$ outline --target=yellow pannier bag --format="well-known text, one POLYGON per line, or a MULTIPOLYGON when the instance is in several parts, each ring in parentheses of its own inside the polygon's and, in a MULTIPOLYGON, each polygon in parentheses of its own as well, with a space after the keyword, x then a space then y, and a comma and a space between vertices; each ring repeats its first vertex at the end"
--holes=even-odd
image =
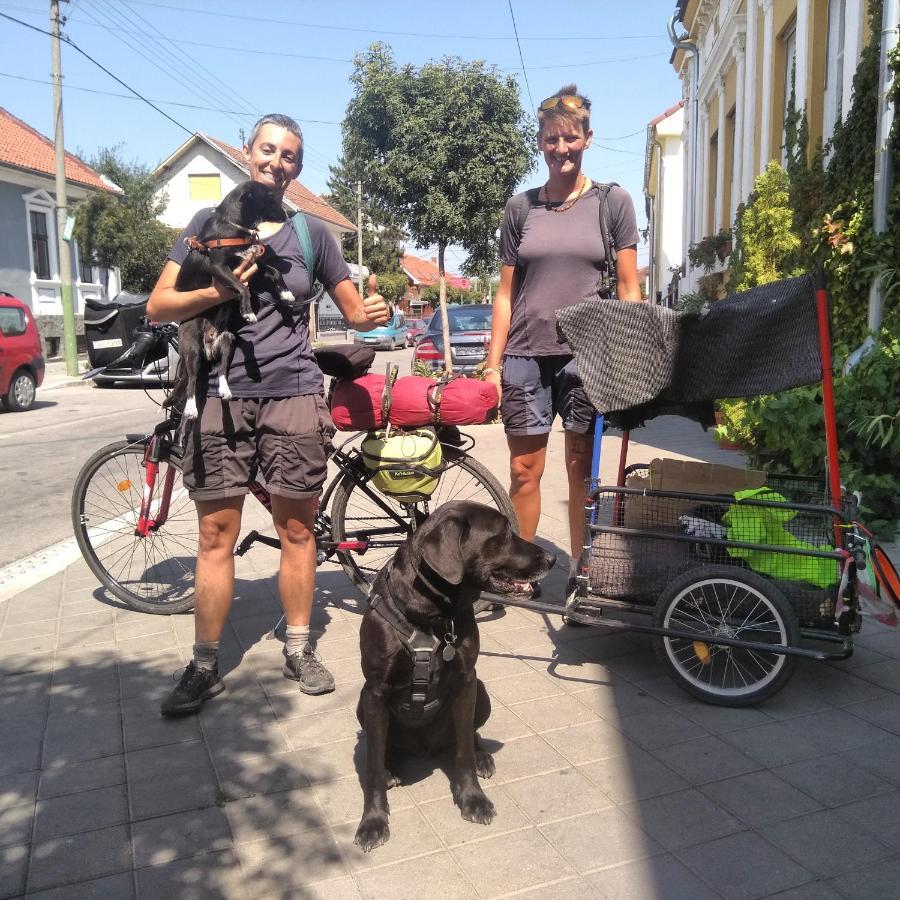
POLYGON ((434 430, 429 427, 405 431, 394 430, 371 432, 363 441, 361 447, 365 465, 373 473, 372 482, 376 488, 384 494, 403 503, 414 503, 429 499, 436 488, 443 470, 441 445, 434 430))

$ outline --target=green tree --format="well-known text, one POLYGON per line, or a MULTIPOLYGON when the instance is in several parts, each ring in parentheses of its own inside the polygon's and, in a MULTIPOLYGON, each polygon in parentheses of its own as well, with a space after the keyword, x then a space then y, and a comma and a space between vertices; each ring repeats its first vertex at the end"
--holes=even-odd
POLYGON ((396 304, 400 302, 406 293, 408 285, 408 280, 406 275, 402 273, 390 273, 384 274, 378 273, 378 291, 384 298, 388 302, 396 304))
POLYGON ((76 207, 74 235, 83 254, 87 254, 103 267, 120 267, 123 289, 133 292, 148 292, 154 286, 178 231, 165 226, 156 218, 166 206, 166 198, 156 194, 157 188, 148 168, 136 162, 124 162, 117 147, 100 149, 90 165, 121 188, 122 195, 93 194, 76 207))
MULTIPOLYGON (((506 201, 533 166, 536 154, 533 123, 523 111, 516 81, 480 61, 470 62, 450 57, 415 68, 409 64, 398 68, 389 47, 377 42, 356 57, 351 81, 355 89, 343 123, 343 155, 350 177, 360 178, 374 197, 407 228, 418 247, 437 245, 442 294, 445 298, 445 250, 450 243, 461 246, 469 254, 481 255, 496 231, 506 201)), ((449 369, 449 339, 445 341, 449 369)))
MULTIPOLYGON (((404 242, 407 236, 395 217, 372 197, 364 184, 363 189, 363 264, 378 275, 400 273, 404 242)), ((327 180, 328 193, 325 199, 352 222, 357 222, 357 198, 356 179, 350 174, 343 159, 329 166, 329 176, 327 180)), ((357 232, 344 234, 342 241, 342 249, 346 258, 354 262, 358 259, 357 242, 357 232)))
POLYGON ((773 160, 756 179, 753 193, 740 215, 741 253, 732 255, 732 276, 736 291, 743 291, 758 285, 769 283, 794 273, 789 270, 801 242, 793 229, 793 212, 790 201, 790 184, 787 172, 773 160))

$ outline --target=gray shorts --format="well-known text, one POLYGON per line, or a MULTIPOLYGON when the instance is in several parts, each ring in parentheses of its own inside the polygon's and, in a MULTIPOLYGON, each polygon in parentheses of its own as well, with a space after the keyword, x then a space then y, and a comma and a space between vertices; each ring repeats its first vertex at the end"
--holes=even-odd
POLYGON ((183 460, 183 481, 193 500, 215 500, 245 495, 258 472, 262 472, 269 493, 291 499, 309 499, 319 496, 327 471, 327 445, 335 430, 324 398, 320 395, 302 395, 288 398, 237 398, 227 401, 208 397, 188 437, 183 460))
POLYGON ((507 356, 503 360, 501 414, 506 433, 513 435, 537 435, 549 433, 556 415, 560 416, 565 430, 585 435, 593 430, 596 413, 583 389, 574 358, 570 355, 538 357, 507 356))

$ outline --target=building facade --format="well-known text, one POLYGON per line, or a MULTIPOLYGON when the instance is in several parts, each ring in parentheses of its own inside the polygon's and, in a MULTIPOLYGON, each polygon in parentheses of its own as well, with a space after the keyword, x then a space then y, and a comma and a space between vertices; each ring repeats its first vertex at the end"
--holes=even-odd
MULTIPOLYGON (((693 244, 732 227, 739 207, 752 191, 755 178, 772 160, 785 161, 784 128, 793 92, 795 108, 806 112, 810 149, 827 142, 851 102, 853 78, 862 48, 867 41, 867 0, 678 0, 675 19, 687 33, 683 39, 696 47, 696 53, 682 45, 674 50, 671 62, 682 81, 685 101, 683 246, 685 251, 693 244)), ((686 258, 683 290, 695 290, 704 269, 691 267, 686 258)))
POLYGON ((680 282, 680 270, 684 253, 682 221, 684 206, 684 144, 683 140, 684 104, 683 100, 651 121, 648 126, 644 187, 648 225, 649 250, 647 295, 651 302, 661 302, 670 307, 677 298, 680 282))
MULTIPOLYGON (((62 340, 62 307, 55 190, 55 152, 52 140, 0 107, 0 289, 12 294, 28 304, 34 315, 44 343, 44 354, 51 358, 59 353, 62 340)), ((76 241, 71 240, 72 283, 77 332, 83 334, 83 312, 86 299, 107 299, 119 293, 119 273, 96 265, 80 251, 76 241)), ((119 189, 74 155, 66 152, 65 163, 68 202, 71 212, 79 201, 97 191, 119 193, 119 189)))

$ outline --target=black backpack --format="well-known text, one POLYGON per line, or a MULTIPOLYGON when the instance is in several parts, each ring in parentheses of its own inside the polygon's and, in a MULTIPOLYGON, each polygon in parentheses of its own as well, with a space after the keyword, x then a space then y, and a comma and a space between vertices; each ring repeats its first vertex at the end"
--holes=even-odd
MULTIPOLYGON (((614 186, 619 186, 617 182, 604 183, 592 182, 599 190, 599 220, 605 254, 605 265, 601 280, 599 295, 606 299, 615 297, 617 288, 616 273, 617 250, 610 226, 610 218, 608 196, 610 189, 614 186)), ((534 188, 514 197, 515 227, 520 240, 529 211, 534 206, 539 205, 538 196, 541 188, 534 188)), ((517 280, 519 270, 517 265, 517 280)))

